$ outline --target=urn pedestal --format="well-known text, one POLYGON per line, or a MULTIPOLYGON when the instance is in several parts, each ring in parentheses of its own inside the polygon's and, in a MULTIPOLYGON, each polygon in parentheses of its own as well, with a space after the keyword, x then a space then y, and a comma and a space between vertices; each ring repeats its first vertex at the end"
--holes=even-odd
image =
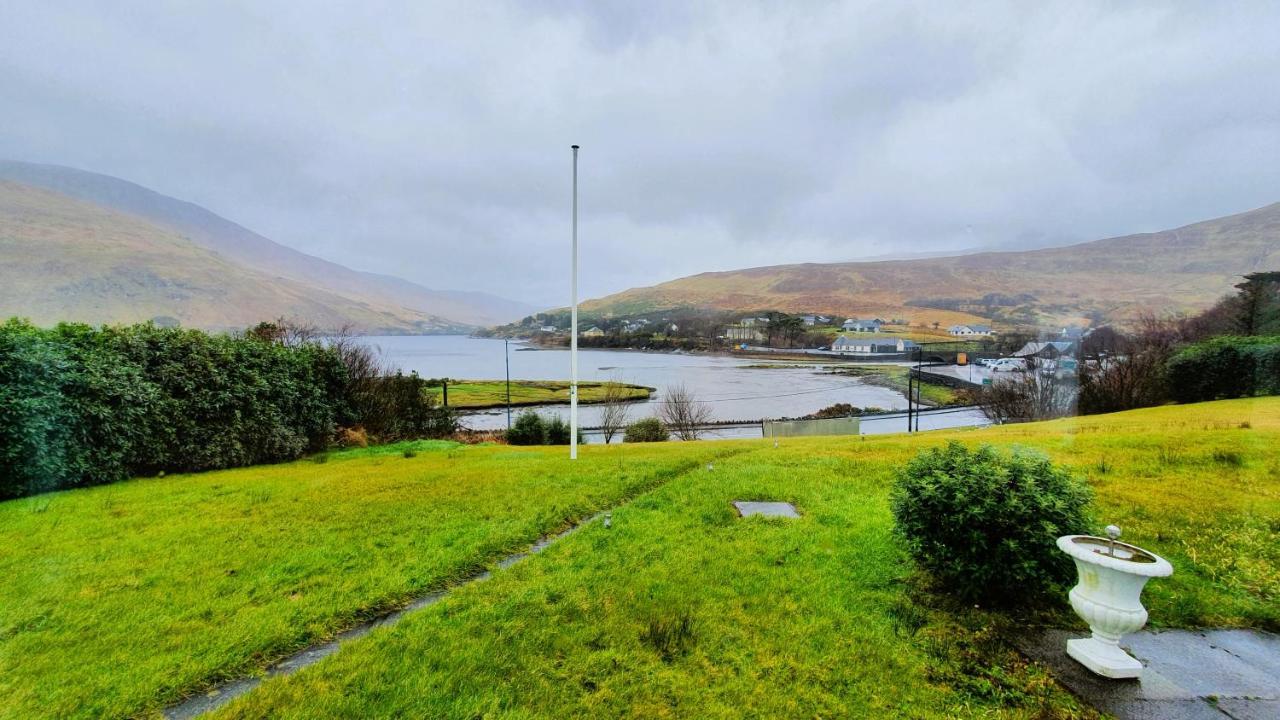
POLYGON ((1069 594, 1071 604, 1076 613, 1088 623, 1092 632, 1092 637, 1068 640, 1067 654, 1096 674, 1110 678, 1135 678, 1140 676, 1143 665, 1118 646, 1123 635, 1137 631, 1145 625, 1149 614, 1140 602, 1141 593, 1149 578, 1171 576, 1173 568, 1166 560, 1140 548, 1116 541, 1119 530, 1115 528, 1112 539, 1079 535, 1059 537, 1056 544, 1075 561, 1079 579, 1069 594))

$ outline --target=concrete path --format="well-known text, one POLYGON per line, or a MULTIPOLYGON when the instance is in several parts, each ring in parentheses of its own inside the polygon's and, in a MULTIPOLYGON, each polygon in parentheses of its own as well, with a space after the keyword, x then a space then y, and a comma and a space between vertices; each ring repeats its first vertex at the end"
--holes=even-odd
POLYGON ((1280 636, 1260 631, 1228 629, 1220 630, 1150 630, 1126 636, 1120 644, 1147 667, 1139 680, 1111 680, 1100 678, 1066 655, 1065 640, 1089 635, 1087 631, 1050 630, 1024 639, 1018 644, 1025 655, 1049 667, 1059 681, 1081 699, 1121 720, 1280 720, 1280 636))

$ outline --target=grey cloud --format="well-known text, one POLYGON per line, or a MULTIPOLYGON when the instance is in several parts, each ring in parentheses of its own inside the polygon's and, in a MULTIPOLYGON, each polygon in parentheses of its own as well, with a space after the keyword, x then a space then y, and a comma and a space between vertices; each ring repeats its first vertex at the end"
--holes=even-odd
POLYGON ((102 4, 46 2, 0 8, 0 156, 65 164, 117 175, 205 206, 285 243, 361 269, 396 273, 435 287, 475 288, 553 305, 566 301, 569 143, 582 143, 584 293, 596 295, 706 270, 989 246, 1018 247, 1158 229, 1280 200, 1280 97, 1273 88, 1280 71, 1280 10, 1269 4, 1206 5, 1063 3, 898 4, 894 3, 366 3, 337 9, 312 3, 102 4))

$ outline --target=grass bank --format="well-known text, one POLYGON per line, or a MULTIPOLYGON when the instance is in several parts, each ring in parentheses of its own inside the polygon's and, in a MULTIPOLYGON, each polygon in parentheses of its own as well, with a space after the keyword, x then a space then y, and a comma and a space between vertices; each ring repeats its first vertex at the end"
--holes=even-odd
MULTIPOLYGON (((909 388, 909 367, 897 365, 860 365, 856 366, 843 366, 837 369, 831 369, 830 373, 856 377, 869 384, 889 388, 906 395, 909 388)), ((929 406, 945 406, 959 403, 957 392, 949 387, 926 380, 921 383, 920 398, 922 404, 929 406)))
MULTIPOLYGON (((450 382, 448 389, 448 403, 450 407, 461 409, 484 409, 507 406, 507 387, 505 381, 464 380, 456 383, 450 382)), ((570 403, 570 383, 566 381, 511 381, 511 406, 528 406, 565 403, 570 403)), ((579 382, 579 401, 582 405, 603 402, 606 382, 579 382)), ((643 400, 649 397, 653 389, 645 386, 620 383, 626 400, 643 400)), ((443 391, 440 387, 430 389, 438 402, 442 399, 443 391)))
MULTIPOLYGON (((887 499, 894 473, 912 454, 950 439, 1037 448, 1086 477, 1096 490, 1096 522, 1121 524, 1126 539, 1170 558, 1176 575, 1151 582, 1144 598, 1154 626, 1280 626, 1280 397, 1212 403, 978 430, 883 436, 738 441, 585 448, 576 466, 558 449, 423 445, 414 458, 393 447, 340 454, 330 460, 133 482, 0 504, 1 571, 8 580, 0 593, 0 715, 11 717, 116 717, 140 714, 204 683, 263 666, 265 657, 328 633, 361 613, 457 578, 509 549, 627 495, 642 494, 613 515, 613 529, 591 524, 533 557, 360 640, 295 676, 270 680, 221 712, 221 717, 922 717, 1087 717, 1041 670, 1002 650, 999 618, 983 611, 940 608, 919 599, 910 563, 894 540, 887 499), (804 515, 797 521, 737 519, 728 503, 735 499, 793 501, 804 515)), ((1063 600, 1054 620, 1079 627, 1063 600)))

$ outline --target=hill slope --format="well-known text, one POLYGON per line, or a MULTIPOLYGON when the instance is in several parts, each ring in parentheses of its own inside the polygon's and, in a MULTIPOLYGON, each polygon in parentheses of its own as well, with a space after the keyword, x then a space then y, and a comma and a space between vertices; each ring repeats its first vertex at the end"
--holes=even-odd
POLYGON ((453 321, 401 307, 361 301, 290 279, 275 277, 238 265, 171 230, 142 219, 44 189, 0 180, 0 295, 0 317, 23 316, 43 325, 69 319, 97 324, 172 318, 187 326, 214 329, 240 328, 279 316, 303 318, 326 329, 350 324, 366 332, 436 332, 465 330, 453 321))
POLYGON ((633 289, 583 304, 585 311, 619 315, 684 306, 734 310, 773 309, 887 317, 907 317, 913 321, 968 322, 980 317, 1048 322, 1084 317, 1119 320, 1143 310, 1192 311, 1205 307, 1230 290, 1242 273, 1280 268, 1280 202, 1256 210, 1161 232, 1112 238, 1067 247, 1018 252, 991 252, 963 256, 896 261, 787 265, 700 274, 649 287, 633 289), (1006 297, 985 298, 994 292, 1006 297))
POLYGON ((41 187, 125 213, 135 215, 174 230, 201 247, 213 251, 230 260, 270 275, 286 278, 373 303, 402 307, 472 325, 490 325, 517 319, 535 310, 530 305, 484 293, 435 290, 395 277, 354 270, 286 247, 194 204, 165 196, 133 183, 105 175, 60 166, 7 161, 0 161, 0 178, 41 187))

